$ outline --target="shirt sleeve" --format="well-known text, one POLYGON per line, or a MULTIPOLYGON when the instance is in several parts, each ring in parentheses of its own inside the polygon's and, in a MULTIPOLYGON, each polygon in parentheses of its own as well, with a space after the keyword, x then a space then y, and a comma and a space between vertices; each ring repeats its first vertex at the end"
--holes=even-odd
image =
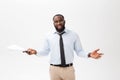
POLYGON ((74 49, 77 55, 78 56, 88 58, 88 54, 90 53, 84 51, 82 47, 80 39, 78 35, 76 34, 75 38, 74 49))
POLYGON ((50 50, 49 45, 49 43, 47 37, 44 41, 43 47, 39 50, 38 50, 36 55, 39 56, 44 56, 48 55, 50 50))

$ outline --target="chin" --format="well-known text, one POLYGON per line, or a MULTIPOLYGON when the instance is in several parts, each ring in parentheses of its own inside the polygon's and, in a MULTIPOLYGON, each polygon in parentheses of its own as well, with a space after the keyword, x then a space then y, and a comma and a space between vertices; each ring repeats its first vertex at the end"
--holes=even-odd
POLYGON ((60 32, 64 31, 65 27, 61 27, 61 25, 58 29, 56 26, 56 29, 59 33, 60 32))
POLYGON ((59 32, 65 31, 64 30, 62 27, 61 29, 57 29, 58 33, 59 32))

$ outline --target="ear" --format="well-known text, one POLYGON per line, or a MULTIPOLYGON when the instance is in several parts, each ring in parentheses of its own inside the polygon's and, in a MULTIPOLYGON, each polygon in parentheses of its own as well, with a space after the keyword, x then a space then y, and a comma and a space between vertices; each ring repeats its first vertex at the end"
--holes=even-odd
POLYGON ((66 23, 65 19, 64 22, 65 23, 66 23))
POLYGON ((53 21, 53 26, 55 24, 53 21))

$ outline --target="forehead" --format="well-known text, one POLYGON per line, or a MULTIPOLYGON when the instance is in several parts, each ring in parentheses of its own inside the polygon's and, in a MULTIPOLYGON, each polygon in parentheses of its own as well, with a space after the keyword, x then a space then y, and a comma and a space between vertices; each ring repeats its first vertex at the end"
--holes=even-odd
POLYGON ((56 16, 52 19, 55 21, 56 20, 63 20, 65 19, 61 16, 56 16))

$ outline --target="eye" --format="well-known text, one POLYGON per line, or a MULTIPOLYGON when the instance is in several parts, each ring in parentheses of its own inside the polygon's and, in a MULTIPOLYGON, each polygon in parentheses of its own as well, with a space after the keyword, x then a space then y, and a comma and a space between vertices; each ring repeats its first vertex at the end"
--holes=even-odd
POLYGON ((58 23, 60 21, 54 21, 54 23, 58 23))
POLYGON ((57 21, 54 21, 54 23, 63 23, 64 21, 65 20, 61 20, 57 21))

